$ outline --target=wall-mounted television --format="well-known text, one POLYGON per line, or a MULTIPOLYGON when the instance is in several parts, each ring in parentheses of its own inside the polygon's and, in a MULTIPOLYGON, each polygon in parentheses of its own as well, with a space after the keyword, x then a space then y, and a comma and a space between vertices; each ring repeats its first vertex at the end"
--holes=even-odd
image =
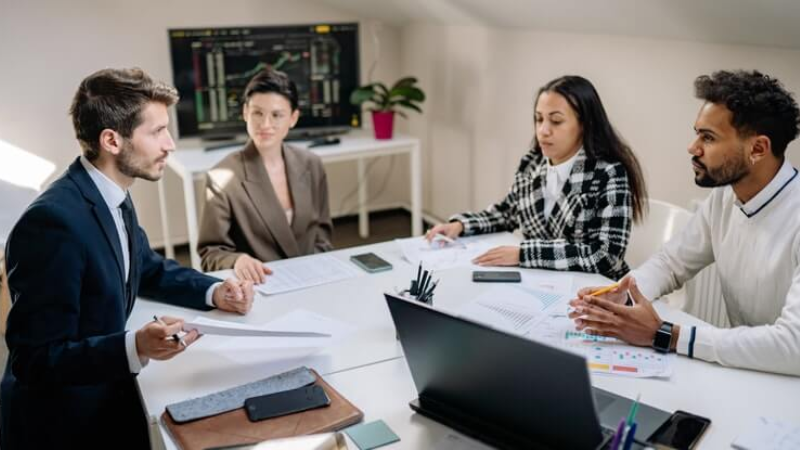
POLYGON ((253 75, 267 67, 285 72, 298 86, 300 118, 293 133, 320 134, 338 132, 361 126, 360 107, 349 104, 350 93, 359 86, 359 64, 358 23, 275 26, 176 29, 168 30, 169 35, 174 83, 181 97, 176 110, 179 137, 226 138, 245 133, 246 129, 242 117, 242 97, 245 86, 253 75))

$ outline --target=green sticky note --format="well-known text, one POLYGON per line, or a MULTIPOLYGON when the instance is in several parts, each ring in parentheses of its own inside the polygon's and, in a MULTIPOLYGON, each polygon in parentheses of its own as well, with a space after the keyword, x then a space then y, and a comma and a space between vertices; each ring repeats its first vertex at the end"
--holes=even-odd
POLYGON ((360 450, 369 450, 378 448, 401 440, 381 419, 370 423, 356 425, 344 430, 354 442, 360 450))

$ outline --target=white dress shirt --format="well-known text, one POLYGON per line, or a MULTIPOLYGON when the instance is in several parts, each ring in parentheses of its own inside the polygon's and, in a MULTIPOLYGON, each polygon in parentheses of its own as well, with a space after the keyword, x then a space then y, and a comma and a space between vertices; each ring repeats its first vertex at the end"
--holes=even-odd
POLYGON ((558 165, 551 165, 549 158, 547 161, 547 169, 543 195, 545 204, 544 214, 548 219, 556 203, 567 180, 569 179, 571 171, 579 152, 576 152, 572 157, 558 165))
MULTIPOLYGON (((643 294, 653 299, 675 290, 709 264, 716 263, 726 307, 732 328, 726 329, 709 326, 696 328, 693 349, 693 357, 730 366, 800 376, 800 177, 787 160, 771 182, 746 204, 739 202, 731 186, 715 188, 682 232, 669 241, 661 250, 633 273, 643 294)), ((682 327, 677 346, 678 353, 689 354, 692 327, 682 327)))
MULTIPOLYGON (((98 189, 112 216, 118 235, 120 247, 122 251, 125 279, 127 284, 130 270, 130 260, 127 231, 120 206, 127 196, 127 192, 104 174, 82 155, 79 160, 98 189)), ((147 358, 139 358, 134 333, 127 331, 125 337, 125 343, 128 362, 131 373, 139 373, 148 362, 147 358)), ((214 290, 222 283, 215 283, 206 291, 206 303, 214 308, 213 297, 214 290)))

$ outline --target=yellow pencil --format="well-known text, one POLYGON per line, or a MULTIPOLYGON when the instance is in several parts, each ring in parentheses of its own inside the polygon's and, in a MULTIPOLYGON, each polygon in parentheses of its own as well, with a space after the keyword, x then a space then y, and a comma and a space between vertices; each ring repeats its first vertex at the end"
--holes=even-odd
POLYGON ((591 296, 596 296, 604 294, 618 287, 620 283, 615 283, 613 284, 597 290, 589 294, 591 296))

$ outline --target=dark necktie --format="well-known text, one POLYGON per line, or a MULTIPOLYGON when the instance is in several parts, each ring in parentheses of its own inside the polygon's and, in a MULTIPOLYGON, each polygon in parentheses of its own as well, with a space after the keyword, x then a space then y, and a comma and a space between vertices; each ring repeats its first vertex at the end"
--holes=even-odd
POLYGON ((135 295, 132 285, 137 276, 136 271, 136 263, 138 259, 136 255, 136 246, 134 245, 136 237, 135 223, 133 205, 129 194, 127 194, 125 199, 120 207, 128 239, 129 268, 128 277, 125 290, 126 294, 127 309, 129 314, 132 308, 135 295))

